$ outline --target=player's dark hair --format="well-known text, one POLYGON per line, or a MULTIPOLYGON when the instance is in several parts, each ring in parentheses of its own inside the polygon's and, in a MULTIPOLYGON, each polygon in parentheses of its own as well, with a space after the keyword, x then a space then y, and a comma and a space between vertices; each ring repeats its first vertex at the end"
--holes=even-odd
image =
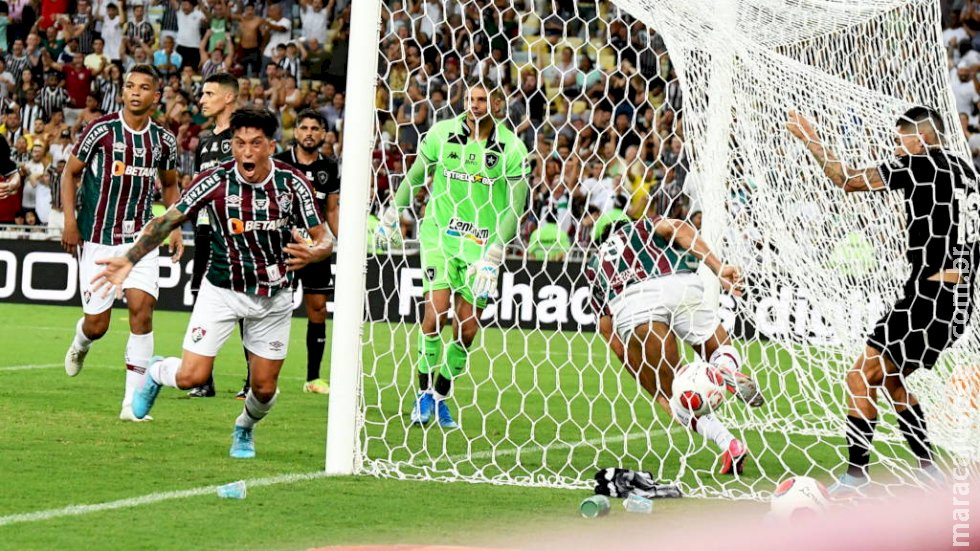
POLYGON ((271 112, 263 108, 250 105, 239 108, 232 113, 230 121, 230 127, 233 133, 244 128, 254 128, 260 130, 268 138, 273 138, 278 128, 278 120, 271 112))
POLYGON ((603 244, 614 232, 623 227, 631 224, 632 220, 622 219, 608 224, 597 237, 596 244, 603 244))
POLYGON ((204 80, 204 84, 213 83, 233 91, 236 96, 239 94, 239 80, 229 73, 225 72, 219 72, 211 75, 204 80))
POLYGON ((297 116, 295 124, 298 126, 305 120, 310 119, 315 121, 326 130, 327 125, 325 117, 319 112, 313 109, 308 108, 301 111, 297 116))
POLYGON ((909 129, 922 123, 931 122, 936 131, 940 134, 945 133, 945 127, 942 116, 935 110, 925 106, 915 106, 906 111, 898 120, 897 125, 904 129, 909 129))
POLYGON ((136 73, 150 76, 153 81, 154 86, 158 86, 161 80, 160 74, 152 65, 146 64, 136 64, 128 71, 127 75, 136 73))

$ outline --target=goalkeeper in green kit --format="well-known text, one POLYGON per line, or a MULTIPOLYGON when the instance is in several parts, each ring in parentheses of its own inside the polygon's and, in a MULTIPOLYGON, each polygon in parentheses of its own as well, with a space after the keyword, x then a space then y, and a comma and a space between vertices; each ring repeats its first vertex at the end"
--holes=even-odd
POLYGON ((378 245, 400 247, 400 210, 409 207, 414 196, 430 176, 432 180, 428 203, 419 230, 423 276, 424 313, 418 337, 418 376, 420 388, 410 418, 414 424, 426 425, 435 414, 440 426, 447 429, 458 428, 445 399, 451 394, 453 380, 465 371, 470 347, 479 328, 479 319, 489 297, 495 296, 506 244, 514 238, 527 201, 529 169, 527 148, 515 134, 489 115, 489 90, 481 83, 469 88, 466 114, 435 124, 421 141, 416 159, 380 220, 375 235, 378 245), (449 309, 453 308, 452 339, 445 345, 440 333, 448 320, 449 309))

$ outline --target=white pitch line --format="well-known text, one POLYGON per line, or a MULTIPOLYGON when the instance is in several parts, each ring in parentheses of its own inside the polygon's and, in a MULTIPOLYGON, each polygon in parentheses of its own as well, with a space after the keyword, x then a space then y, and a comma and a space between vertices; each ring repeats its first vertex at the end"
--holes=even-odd
MULTIPOLYGON (((93 513, 141 506, 170 500, 201 496, 216 493, 218 486, 213 485, 184 490, 154 493, 132 498, 87 505, 71 505, 66 507, 0 517, 0 526, 49 520, 62 517, 77 516, 93 513)), ((245 480, 246 487, 259 487, 313 480, 326 477, 326 471, 317 471, 308 473, 298 473, 279 475, 270 477, 245 480)))
POLYGON ((29 370, 40 369, 48 369, 56 367, 63 367, 64 363, 60 363, 56 364, 44 364, 32 365, 34 364, 13 366, 0 367, 0 372, 15 371, 29 370))

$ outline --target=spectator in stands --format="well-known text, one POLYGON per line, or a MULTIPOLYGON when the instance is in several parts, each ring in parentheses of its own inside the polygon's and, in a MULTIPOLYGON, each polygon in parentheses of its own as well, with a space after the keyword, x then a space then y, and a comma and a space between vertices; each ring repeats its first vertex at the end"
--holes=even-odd
MULTIPOLYGON (((62 125, 63 129, 59 133, 57 138, 50 145, 49 150, 52 165, 56 165, 63 161, 67 161, 70 154, 73 143, 71 131, 67 127, 67 125, 62 125)), ((54 198, 58 194, 53 194, 54 198)))
POLYGON ((203 64, 200 71, 201 81, 205 80, 210 76, 217 73, 228 72, 233 64, 234 47, 230 42, 227 45, 222 43, 219 47, 212 50, 203 64))
POLYGON ((38 101, 44 113, 45 119, 49 121, 55 111, 61 111, 69 105, 70 99, 67 91, 61 84, 59 77, 59 73, 55 71, 48 71, 46 77, 45 86, 39 93, 38 101))
POLYGON ((110 64, 104 75, 97 77, 95 85, 100 99, 100 109, 103 114, 114 113, 122 109, 123 74, 119 66, 115 64, 110 64))
POLYGON ((268 8, 268 13, 262 25, 262 33, 269 38, 265 49, 263 53, 264 58, 262 63, 267 64, 271 62, 274 56, 274 50, 280 44, 284 45, 291 40, 292 21, 282 13, 282 5, 278 3, 273 3, 268 8))
POLYGON ((29 68, 30 62, 24 52, 24 45, 22 40, 15 40, 9 52, 5 57, 6 68, 13 76, 15 86, 19 86, 21 82, 23 71, 29 68))
MULTIPOLYGON (((0 56, 0 98, 4 99, 8 99, 11 93, 15 89, 16 85, 14 76, 6 69, 6 61, 3 56, 0 56)), ((5 114, 9 106, 3 106, 1 114, 5 114)))
MULTIPOLYGON (((225 44, 231 43, 231 21, 227 6, 223 0, 214 0, 212 4, 209 12, 205 12, 208 23, 208 28, 202 41, 205 41, 205 54, 201 54, 201 58, 207 57, 207 54, 216 49, 223 49, 225 44)), ((201 5, 205 10, 206 3, 201 5)))
POLYGON ((321 44, 327 42, 328 11, 324 6, 323 0, 298 0, 301 7, 301 25, 302 37, 308 40, 315 39, 321 44))
POLYGON ((20 106, 20 113, 22 124, 22 129, 25 133, 29 132, 33 129, 35 121, 42 120, 43 122, 44 116, 41 107, 36 101, 36 90, 33 88, 28 88, 25 91, 22 103, 20 106))
POLYGON ((87 55, 93 51, 93 42, 95 35, 95 18, 91 12, 91 7, 88 0, 78 0, 76 12, 71 15, 66 31, 70 37, 78 39, 78 46, 80 53, 87 55))
MULTIPOLYGON (((343 93, 338 92, 333 94, 331 103, 322 108, 321 112, 327 121, 327 130, 332 131, 339 132, 342 119, 343 119, 345 106, 345 98, 343 93)), ((423 98, 417 85, 414 86, 415 90, 415 96, 413 97, 412 87, 410 84, 407 102, 418 103, 426 103, 423 98)), ((428 107, 420 105, 409 110, 410 114, 417 110, 428 109, 428 107)))
POLYGON ((244 5, 242 14, 238 21, 239 25, 239 46, 241 50, 241 61, 246 77, 257 78, 263 73, 262 52, 261 48, 262 40, 262 30, 265 20, 255 14, 255 6, 251 1, 244 5))
POLYGON ((974 105, 980 98, 980 94, 977 89, 977 67, 971 67, 966 63, 962 61, 957 67, 955 73, 955 78, 950 78, 950 84, 952 88, 956 104, 957 112, 967 113, 971 113, 974 105))
POLYGON ((128 49, 132 51, 139 47, 151 48, 155 42, 155 32, 153 26, 149 21, 145 20, 144 8, 144 4, 138 4, 133 7, 133 19, 126 22, 125 31, 125 39, 128 49))
MULTIPOLYGON (((6 113, 3 130, 3 136, 8 144, 14 144, 15 149, 17 143, 23 134, 21 127, 21 122, 20 115, 18 110, 12 110, 6 113)), ((15 162, 19 160, 15 158, 15 162)))
POLYGON ((93 51, 84 57, 84 65, 91 71, 93 78, 98 78, 110 63, 110 59, 106 56, 104 51, 105 43, 104 38, 98 37, 93 40, 93 51))
POLYGON ((99 107, 99 101, 93 94, 87 94, 85 101, 85 107, 79 111, 76 124, 72 130, 76 133, 80 132, 84 128, 91 122, 103 115, 99 107))
POLYGON ((349 34, 350 30, 349 24, 341 27, 334 36, 330 63, 325 72, 325 76, 324 80, 333 83, 338 90, 343 90, 346 85, 347 68, 349 48, 349 34))
POLYGON ((82 53, 77 52, 73 54, 73 59, 71 64, 52 63, 51 66, 56 70, 63 72, 65 77, 65 87, 71 100, 71 106, 75 108, 81 108, 85 106, 86 101, 91 85, 93 79, 91 71, 84 64, 84 59, 82 53))
POLYGON ((183 57, 180 53, 175 51, 175 41, 173 37, 168 35, 162 38, 162 47, 154 53, 153 64, 160 73, 164 80, 168 79, 171 75, 175 75, 183 65, 183 57))
POLYGON ((49 229, 60 230, 64 228, 64 217, 60 194, 60 186, 61 176, 66 165, 66 159, 53 160, 47 171, 47 181, 50 188, 51 198, 51 210, 48 216, 48 225, 49 229))
POLYGON ((125 16, 121 14, 117 5, 113 3, 110 3, 105 6, 106 14, 102 19, 101 36, 104 42, 104 55, 111 62, 117 64, 121 63, 122 55, 123 31, 123 24, 125 20, 125 16))
POLYGON ((180 9, 176 14, 177 21, 176 42, 176 51, 181 57, 181 62, 178 66, 178 70, 184 66, 190 66, 196 70, 200 64, 200 55, 199 50, 202 37, 201 29, 207 18, 203 12, 199 9, 197 0, 180 0, 180 9))
POLYGON ((8 26, 10 21, 9 14, 9 7, 6 1, 0 1, 0 51, 6 52, 8 48, 8 26))
POLYGON ((306 42, 306 47, 307 55, 304 67, 305 77, 312 79, 319 80, 326 69, 326 65, 330 62, 330 56, 323 47, 324 43, 315 38, 308 38, 306 42))

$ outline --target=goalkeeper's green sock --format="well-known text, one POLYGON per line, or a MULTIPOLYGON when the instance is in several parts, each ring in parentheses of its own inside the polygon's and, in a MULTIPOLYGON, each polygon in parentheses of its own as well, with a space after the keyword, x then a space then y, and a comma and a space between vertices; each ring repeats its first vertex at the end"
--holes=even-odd
POLYGON ((440 335, 426 335, 420 331, 419 334, 419 347, 418 375, 420 391, 425 392, 429 390, 431 383, 433 373, 439 367, 442 356, 443 341, 440 335))

